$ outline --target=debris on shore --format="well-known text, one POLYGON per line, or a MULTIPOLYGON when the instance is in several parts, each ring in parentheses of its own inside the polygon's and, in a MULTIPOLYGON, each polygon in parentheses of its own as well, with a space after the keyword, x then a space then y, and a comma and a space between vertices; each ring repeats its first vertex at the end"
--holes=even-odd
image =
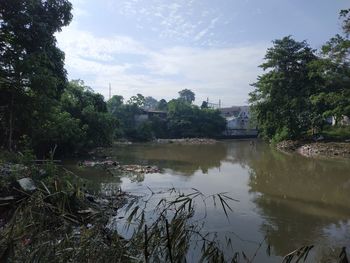
POLYGON ((96 168, 101 167, 105 169, 111 170, 115 170, 123 172, 136 173, 141 174, 156 173, 160 173, 161 171, 157 166, 143 165, 130 164, 126 165, 122 165, 115 161, 109 160, 104 160, 100 161, 84 161, 79 164, 80 165, 84 167, 94 167, 96 168))
POLYGON ((174 143, 175 144, 186 144, 190 145, 209 144, 213 144, 217 143, 217 140, 213 139, 205 138, 183 138, 181 139, 157 139, 154 141, 155 143, 164 144, 174 143))
POLYGON ((291 152, 296 151, 299 147, 303 145, 304 144, 299 141, 287 140, 283 141, 282 141, 278 143, 277 142, 276 148, 279 150, 286 152, 291 152))
POLYGON ((350 158, 350 142, 312 142, 290 141, 282 141, 276 145, 277 149, 286 152, 296 152, 306 157, 323 157, 344 158, 350 158))
POLYGON ((341 143, 329 142, 327 143, 311 143, 303 145, 297 149, 297 152, 304 156, 309 157, 335 157, 350 158, 350 143, 341 143))

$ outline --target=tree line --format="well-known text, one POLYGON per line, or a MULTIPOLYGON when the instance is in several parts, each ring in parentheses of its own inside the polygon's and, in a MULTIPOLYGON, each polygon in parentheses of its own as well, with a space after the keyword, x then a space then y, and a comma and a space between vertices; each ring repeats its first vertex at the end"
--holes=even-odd
POLYGON ((343 34, 338 34, 333 37, 318 50, 312 49, 306 41, 299 42, 289 36, 273 41, 273 46, 267 50, 263 64, 259 66, 266 72, 258 77, 257 82, 251 85, 256 88, 250 95, 250 103, 262 137, 276 142, 287 139, 298 139, 321 133, 328 127, 327 119, 333 118, 336 126, 341 126, 344 116, 350 116, 350 37, 350 9, 340 11, 343 34))
POLYGON ((24 1, 2 0, 0 6, 0 146, 9 150, 16 150, 29 145, 38 153, 43 154, 58 145, 57 152, 68 153, 79 151, 93 147, 110 145, 114 139, 125 138, 135 140, 149 140, 155 137, 176 137, 213 136, 221 132, 225 125, 224 119, 220 117, 218 112, 210 109, 202 109, 192 104, 195 98, 194 92, 185 89, 179 93, 179 98, 167 102, 163 100, 157 101, 151 97, 144 97, 140 94, 133 96, 125 103, 122 96, 114 96, 110 101, 106 102, 101 94, 96 93, 81 80, 67 81, 67 73, 64 67, 64 53, 58 48, 55 33, 61 31, 63 27, 69 25, 72 19, 72 4, 67 0, 58 0, 44 1, 40 0, 24 1), (143 113, 144 109, 153 109, 155 106, 159 110, 168 112, 166 118, 153 117, 142 123, 136 123, 137 116, 143 113))
POLYGON ((214 137, 220 135, 226 126, 226 122, 218 110, 211 109, 206 106, 199 107, 191 103, 195 100, 195 95, 191 90, 186 89, 179 91, 179 97, 168 102, 164 98, 159 101, 151 97, 145 97, 140 94, 133 96, 124 104, 124 97, 117 95, 112 97, 107 103, 109 112, 118 120, 119 124, 118 129, 116 129, 116 137, 144 141, 154 138, 172 138, 195 137, 214 137), (138 121, 137 117, 143 114, 149 115, 147 119, 143 121, 138 121), (151 114, 147 113, 152 110, 151 114))

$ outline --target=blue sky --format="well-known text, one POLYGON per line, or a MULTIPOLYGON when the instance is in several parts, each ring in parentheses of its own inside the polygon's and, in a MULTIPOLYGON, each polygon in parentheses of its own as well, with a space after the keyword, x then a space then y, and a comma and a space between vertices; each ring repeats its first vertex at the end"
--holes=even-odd
POLYGON ((195 92, 197 105, 208 97, 211 102, 221 101, 224 106, 247 104, 248 94, 253 89, 249 84, 254 82, 261 71, 257 66, 261 63, 267 48, 271 46, 271 41, 291 34, 296 40, 307 40, 312 47, 318 48, 332 36, 340 31, 340 23, 337 16, 341 9, 350 8, 350 0, 171 0, 72 0, 74 17, 72 23, 57 34, 59 47, 65 52, 69 79, 82 79, 88 85, 108 99, 108 86, 111 82, 113 95, 123 95, 125 99, 138 93, 158 99, 164 98, 168 100, 178 96, 177 92, 186 88, 195 92))

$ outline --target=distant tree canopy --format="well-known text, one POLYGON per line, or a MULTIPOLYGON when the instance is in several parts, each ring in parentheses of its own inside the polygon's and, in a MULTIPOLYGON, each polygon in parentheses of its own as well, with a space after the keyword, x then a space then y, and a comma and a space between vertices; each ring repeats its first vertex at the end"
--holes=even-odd
POLYGON ((120 103, 123 101, 121 96, 114 96, 107 102, 110 113, 120 122, 120 131, 119 136, 134 140, 149 140, 153 138, 170 138, 193 137, 212 137, 219 136, 226 127, 226 120, 221 116, 219 111, 210 109, 202 109, 180 98, 171 100, 168 103, 163 99, 158 102, 156 109, 167 112, 167 117, 162 117, 159 115, 152 115, 145 121, 139 123, 138 118, 143 114, 144 105, 140 106, 136 104, 126 104, 120 103))
POLYGON ((158 103, 156 109, 159 110, 166 111, 167 109, 167 101, 165 99, 161 99, 158 103))
POLYGON ((189 103, 180 99, 178 100, 171 100, 168 104, 168 121, 169 137, 177 138, 186 137, 214 137, 219 135, 223 132, 226 127, 226 122, 225 118, 223 118, 218 110, 208 109, 202 109, 197 106, 190 105, 189 103))
POLYGON ((179 91, 179 99, 184 101, 190 104, 194 101, 195 101, 195 95, 193 91, 192 93, 192 91, 188 89, 184 89, 184 90, 179 91))
POLYGON ((127 103, 131 105, 133 104, 139 107, 144 106, 145 102, 145 97, 141 94, 137 94, 136 96, 132 96, 128 101, 127 103))
POLYGON ((158 101, 154 98, 150 96, 147 96, 146 98, 145 96, 143 108, 148 109, 153 109, 153 110, 157 108, 158 104, 158 101))
POLYGON ((256 89, 249 95, 253 113, 258 122, 261 133, 263 137, 277 141, 285 139, 295 139, 305 136, 310 132, 321 131, 325 124, 325 119, 332 116, 338 121, 345 115, 350 116, 350 66, 349 62, 350 46, 349 34, 350 24, 350 10, 342 10, 340 16, 343 20, 344 36, 337 35, 329 40, 321 49, 321 53, 317 56, 315 51, 310 48, 306 41, 298 42, 289 36, 273 42, 273 47, 269 48, 265 56, 265 61, 261 66, 266 73, 258 77, 258 81, 252 84, 256 89))

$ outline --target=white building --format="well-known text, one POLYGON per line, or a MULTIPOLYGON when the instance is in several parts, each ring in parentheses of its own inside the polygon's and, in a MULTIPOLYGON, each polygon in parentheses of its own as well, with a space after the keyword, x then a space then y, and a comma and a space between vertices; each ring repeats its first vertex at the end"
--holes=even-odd
POLYGON ((220 111, 222 116, 226 118, 227 124, 225 134, 225 135, 230 136, 256 136, 257 132, 256 128, 251 126, 250 119, 250 115, 249 106, 231 106, 233 107, 224 108, 220 108, 219 111, 220 111))

